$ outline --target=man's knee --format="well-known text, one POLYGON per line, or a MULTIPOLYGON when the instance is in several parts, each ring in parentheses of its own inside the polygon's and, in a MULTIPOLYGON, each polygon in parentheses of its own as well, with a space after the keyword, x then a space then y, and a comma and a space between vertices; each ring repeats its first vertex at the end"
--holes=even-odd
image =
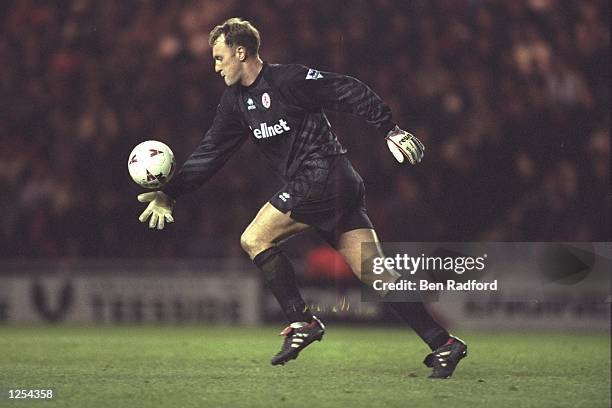
POLYGON ((253 258, 260 252, 264 250, 268 247, 273 245, 264 238, 259 234, 252 230, 247 228, 242 234, 240 238, 240 244, 243 250, 252 258, 253 258))
POLYGON ((250 251, 255 244, 255 239, 253 235, 247 230, 245 230, 241 235, 240 240, 240 244, 242 248, 246 253, 250 253, 250 251))

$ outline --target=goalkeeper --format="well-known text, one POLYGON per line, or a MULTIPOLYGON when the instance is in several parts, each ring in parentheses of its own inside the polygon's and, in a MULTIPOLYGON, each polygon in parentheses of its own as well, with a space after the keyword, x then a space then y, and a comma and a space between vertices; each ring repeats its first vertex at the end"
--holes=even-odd
MULTIPOLYGON (((361 244, 365 242, 378 243, 378 238, 366 211, 363 180, 346 157, 346 150, 337 139, 324 112, 328 110, 350 113, 360 117, 375 128, 384 137, 395 159, 415 165, 422 160, 425 148, 416 137, 401 129, 393 122, 390 109, 369 87, 353 77, 307 68, 301 65, 282 65, 263 62, 259 55, 260 37, 258 31, 247 21, 233 17, 212 30, 209 37, 215 68, 228 87, 222 97, 211 127, 175 177, 159 191, 142 194, 137 199, 150 203, 140 217, 141 222, 149 221, 149 228, 163 229, 166 222, 173 222, 172 211, 176 198, 197 188, 210 178, 247 139, 251 139, 285 181, 284 185, 260 210, 241 236, 241 246, 260 270, 268 287, 276 298, 290 325, 281 333, 285 338, 280 352, 272 358, 272 364, 283 364, 297 357, 302 350, 314 341, 321 340, 325 330, 323 323, 311 313, 298 290, 292 265, 279 246, 280 241, 308 229, 312 228, 341 253, 358 278, 362 279, 361 272, 361 244)), ((433 319, 421 302, 390 302, 389 306, 414 329, 433 351, 423 362, 433 369, 431 378, 446 378, 451 376, 459 360, 466 355, 467 347, 462 341, 452 336, 433 319)), ((390 269, 382 278, 390 282, 398 280, 398 273, 390 269)), ((365 260, 381 255, 379 250, 371 254, 363 254, 365 260)))

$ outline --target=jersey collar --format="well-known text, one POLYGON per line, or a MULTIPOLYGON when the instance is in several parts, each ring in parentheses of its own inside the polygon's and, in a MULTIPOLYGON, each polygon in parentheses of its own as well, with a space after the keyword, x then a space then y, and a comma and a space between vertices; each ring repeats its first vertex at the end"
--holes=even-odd
POLYGON ((259 73, 255 80, 251 85, 247 86, 240 85, 243 89, 247 90, 255 88, 260 81, 264 74, 268 66, 268 63, 264 61, 262 67, 262 68, 259 73))

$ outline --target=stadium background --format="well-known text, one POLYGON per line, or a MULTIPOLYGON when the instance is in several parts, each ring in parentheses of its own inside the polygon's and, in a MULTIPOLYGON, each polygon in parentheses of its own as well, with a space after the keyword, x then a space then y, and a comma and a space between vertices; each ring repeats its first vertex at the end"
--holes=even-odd
MULTIPOLYGON (((382 140, 360 120, 330 112, 329 116, 354 165, 365 179, 370 214, 383 241, 610 241, 609 2, 604 0, 264 1, 106 1, 78 0, 59 2, 12 0, 0 5, 0 161, 0 206, 3 220, 0 224, 0 320, 6 323, 64 321, 96 322, 280 322, 279 317, 238 245, 239 236, 256 212, 280 184, 251 143, 247 143, 205 187, 179 201, 174 214, 177 222, 162 232, 152 232, 136 220, 143 207, 134 199, 140 191, 127 175, 127 156, 132 147, 145 139, 160 139, 172 147, 180 163, 185 160, 210 124, 224 84, 214 72, 207 40, 208 30, 226 18, 239 15, 252 21, 261 31, 264 61, 305 64, 314 68, 350 74, 370 85, 392 108, 396 122, 418 135, 428 148, 424 164, 410 169, 395 164, 382 140), (241 321, 231 303, 215 304, 215 287, 205 276, 214 278, 249 280, 249 290, 261 313, 241 321), (205 300, 184 316, 162 299, 164 315, 151 300, 144 317, 123 311, 146 282, 152 285, 144 296, 160 294, 170 285, 175 298, 205 300), (93 315, 92 299, 79 300, 83 290, 106 294, 104 314, 93 315), (88 304, 87 314, 80 308, 62 314, 62 304, 88 304), (203 286, 199 297, 185 288, 203 286)), ((331 307, 354 288, 346 269, 315 236, 285 246, 299 266, 300 278, 323 307, 331 307)), ((512 322, 498 315, 483 327, 606 328, 609 317, 598 308, 591 320, 588 309, 555 326, 550 314, 516 311, 512 322)), ((385 312, 366 310, 361 315, 335 314, 339 321, 388 321, 385 312)), ((4 325, 6 346, 30 337, 32 332, 10 332, 12 325, 4 325)), ((39 336, 63 336, 62 326, 33 329, 39 336)), ((17 368, 17 361, 5 356, 4 367, 17 368)), ((6 376, 0 386, 13 384, 6 376)))

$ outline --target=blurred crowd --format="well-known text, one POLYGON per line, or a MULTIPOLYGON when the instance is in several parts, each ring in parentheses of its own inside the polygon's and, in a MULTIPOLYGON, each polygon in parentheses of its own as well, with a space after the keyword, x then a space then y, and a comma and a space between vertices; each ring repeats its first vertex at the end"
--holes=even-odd
POLYGON ((252 21, 262 34, 262 58, 269 62, 300 63, 322 70, 350 74, 369 84, 391 107, 398 125, 417 134, 427 147, 424 163, 415 168, 397 165, 379 135, 361 120, 329 111, 329 117, 350 158, 366 182, 368 211, 384 241, 609 241, 610 178, 609 63, 609 2, 605 0, 356 0, 350 1, 248 0, 77 0, 65 1, 7 0, 0 9, 0 159, 2 164, 0 174, 0 256, 13 258, 74 257, 220 257, 240 254, 239 237, 260 206, 281 186, 251 142, 246 144, 207 185, 177 202, 174 224, 162 232, 153 232, 136 220, 144 207, 135 200, 140 191, 127 174, 127 158, 132 147, 143 140, 158 139, 172 146, 180 165, 195 147, 210 124, 225 84, 214 72, 207 32, 228 17, 240 16, 252 21))

